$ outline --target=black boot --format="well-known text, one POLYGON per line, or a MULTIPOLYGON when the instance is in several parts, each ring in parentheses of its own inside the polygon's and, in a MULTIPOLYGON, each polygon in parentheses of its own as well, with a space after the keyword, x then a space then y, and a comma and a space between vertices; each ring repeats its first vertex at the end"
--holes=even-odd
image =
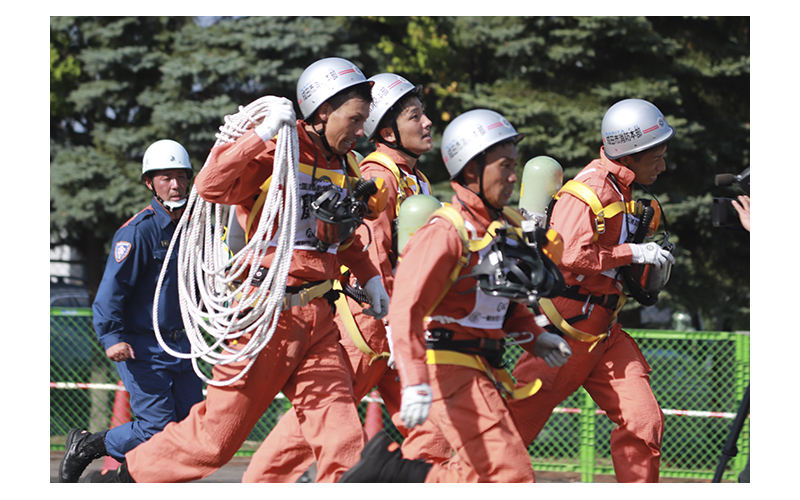
POLYGON ((59 467, 59 476, 60 482, 71 483, 76 483, 85 469, 93 460, 107 455, 107 452, 104 441, 107 431, 93 434, 81 429, 74 428, 69 431, 66 439, 65 446, 66 450, 59 467))
POLYGON ((127 467, 127 462, 123 460, 123 462, 117 470, 112 470, 92 471, 79 481, 83 483, 133 483, 135 482, 128 472, 127 467))
POLYGON ((362 452, 360 461, 342 476, 339 483, 372 483, 383 482, 387 483, 396 482, 424 482, 432 465, 420 460, 409 460, 402 457, 402 453, 399 447, 385 431, 379 431, 367 444, 362 452))

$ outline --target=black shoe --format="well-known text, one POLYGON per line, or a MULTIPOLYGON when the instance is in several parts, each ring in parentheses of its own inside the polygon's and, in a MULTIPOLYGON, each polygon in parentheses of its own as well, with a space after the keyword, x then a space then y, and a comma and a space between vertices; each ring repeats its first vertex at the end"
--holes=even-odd
POLYGON ((127 464, 124 460, 117 470, 103 470, 93 471, 81 478, 79 482, 84 483, 131 483, 135 482, 127 471, 127 464))
POLYGON ((400 448, 385 431, 379 431, 367 444, 362 452, 360 461, 342 476, 339 483, 418 482, 423 482, 432 465, 422 461, 404 459, 400 448))
POLYGON ((59 467, 59 478, 61 483, 76 483, 87 466, 95 459, 105 456, 107 453, 104 441, 106 431, 99 433, 92 434, 85 430, 74 428, 69 431, 65 443, 65 453, 59 467))

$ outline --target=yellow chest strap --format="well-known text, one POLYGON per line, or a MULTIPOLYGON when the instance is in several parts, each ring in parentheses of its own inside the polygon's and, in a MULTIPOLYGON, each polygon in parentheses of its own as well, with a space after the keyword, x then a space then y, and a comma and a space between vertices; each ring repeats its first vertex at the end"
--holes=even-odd
MULTIPOLYGON (((367 156, 362 162, 362 164, 372 161, 381 165, 391 171, 397 180, 399 188, 398 197, 398 205, 409 196, 407 192, 414 194, 421 194, 421 189, 419 185, 413 186, 409 185, 409 177, 401 172, 400 169, 392 159, 384 153, 378 151, 374 151, 367 156)), ((417 174, 423 182, 430 186, 428 179, 421 171, 417 171, 417 174)))
POLYGON ((515 388, 516 383, 512 375, 506 370, 493 370, 485 364, 480 356, 445 350, 426 350, 426 364, 443 364, 463 366, 475 369, 484 372, 501 392, 506 397, 510 399, 522 399, 533 395, 538 392, 542 385, 541 379, 538 379, 520 388, 515 388))
POLYGON ((599 235, 605 233, 605 219, 613 217, 621 213, 629 212, 634 214, 635 210, 635 202, 631 201, 626 203, 622 201, 614 202, 604 207, 601 203, 596 193, 592 189, 582 182, 574 180, 569 180, 553 197, 558 200, 563 193, 571 194, 585 203, 590 207, 595 216, 595 230, 593 238, 593 242, 597 241, 599 235))
MULTIPOLYGON (((442 293, 425 316, 429 316, 439 304, 458 277, 462 269, 468 265, 471 253, 476 252, 484 248, 490 244, 495 235, 495 230, 505 224, 500 221, 493 221, 489 226, 483 238, 474 240, 470 238, 465 226, 463 218, 457 210, 448 205, 435 210, 428 219, 429 221, 437 217, 441 217, 449 221, 456 229, 462 241, 462 253, 457 264, 451 272, 442 293)), ((520 224, 523 216, 509 207, 504 207, 503 214, 512 224, 516 229, 520 224)))
MULTIPOLYGON (((249 234, 256 215, 261 209, 266 199, 271 182, 272 177, 270 175, 260 187, 260 193, 248 217, 244 233, 246 243, 249 239, 249 234)), ((332 183, 340 187, 346 187, 346 176, 336 171, 324 169, 317 169, 316 174, 323 174, 330 179, 332 183)), ((350 167, 359 178, 361 175, 353 153, 348 153, 346 158, 350 167)), ((314 166, 310 165, 299 163, 298 167, 298 171, 313 177, 314 174, 314 166)))

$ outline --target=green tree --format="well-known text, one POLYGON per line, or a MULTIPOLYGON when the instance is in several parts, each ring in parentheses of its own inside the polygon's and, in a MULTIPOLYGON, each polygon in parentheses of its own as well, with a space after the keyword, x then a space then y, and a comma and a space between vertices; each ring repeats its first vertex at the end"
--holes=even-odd
MULTIPOLYGON (((296 81, 305 66, 320 58, 339 54, 361 64, 359 45, 345 36, 340 20, 319 18, 220 18, 205 26, 190 18, 122 17, 51 17, 51 44, 56 45, 63 61, 77 61, 80 76, 69 81, 68 93, 50 111, 59 115, 51 120, 51 244, 65 244, 77 248, 87 262, 87 282, 91 292, 99 285, 113 232, 126 220, 147 204, 151 196, 140 181, 142 155, 151 142, 169 137, 185 145, 197 172, 202 166, 224 116, 266 94, 281 95, 294 99, 296 81)), ((51 63, 51 78, 58 78, 57 67, 51 63)))
MULTIPOLYGON (((564 167, 567 180, 599 153, 601 119, 608 106, 627 97, 650 99, 679 131, 669 145, 668 170, 650 190, 662 202, 679 261, 658 306, 691 313, 698 328, 749 329, 749 235, 711 227, 711 198, 736 194, 712 185, 716 173, 739 173, 749 166, 749 17, 385 17, 154 18, 51 18, 51 236, 55 242, 76 246, 87 259, 90 287, 99 281, 112 232, 150 198, 138 180, 145 147, 157 139, 171 137, 185 145, 198 171, 225 116, 266 93, 294 99, 296 81, 305 66, 322 57, 339 56, 352 60, 368 75, 394 71, 425 87, 423 98, 438 141, 450 119, 477 106, 501 111, 527 137, 520 145, 520 171, 528 159, 540 155, 554 156, 564 167)), ((439 198, 449 199, 449 183, 437 148, 420 159, 420 165, 435 183, 439 198)), ((635 326, 640 308, 633 302, 625 310, 628 325, 635 326)), ((357 147, 364 154, 373 147, 362 140, 357 147)))
MULTIPOLYGON (((606 109, 619 100, 631 97, 646 99, 658 105, 679 132, 670 144, 668 172, 652 187, 653 194, 663 203, 673 240, 678 244, 679 265, 675 267, 669 286, 662 293, 659 306, 690 312, 697 328, 749 329, 749 239, 747 233, 735 233, 711 227, 711 195, 728 196, 735 193, 713 188, 716 173, 738 173, 749 166, 749 18, 539 17, 458 17, 441 24, 437 33, 461 59, 447 65, 467 70, 452 77, 457 90, 449 99, 451 116, 479 106, 500 111, 528 137, 520 144, 521 168, 527 159, 540 155, 554 156, 565 168, 565 180, 570 178, 599 153, 601 120, 606 109)), ((628 324, 637 325, 639 309, 633 301, 627 308, 628 324)), ((438 185, 439 191, 446 190, 446 182, 438 185)), ((650 196, 640 190, 635 194, 640 197, 650 196)))

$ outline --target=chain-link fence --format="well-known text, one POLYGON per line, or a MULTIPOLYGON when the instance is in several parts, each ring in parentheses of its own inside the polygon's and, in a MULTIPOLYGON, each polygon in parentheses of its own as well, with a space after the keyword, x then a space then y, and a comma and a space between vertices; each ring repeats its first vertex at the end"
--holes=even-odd
MULTIPOLYGON (((631 330, 630 334, 635 338, 653 370, 651 384, 666 417, 661 466, 661 477, 712 479, 721 453, 749 380, 749 335, 726 332, 686 332, 631 330)), ((52 309, 50 316, 50 434, 51 450, 63 450, 66 432, 74 426, 97 432, 110 427, 115 401, 125 394, 113 363, 107 359, 93 332, 91 309, 52 309)), ((579 472, 583 482, 592 482, 594 474, 613 474, 609 442, 613 423, 602 413, 584 390, 580 389, 560 405, 529 449, 534 469, 541 471, 579 472)), ((240 450, 241 455, 250 455, 270 431, 289 405, 286 399, 278 396, 261 418, 240 450)), ((738 455, 727 464, 723 479, 733 480, 744 467, 749 453, 749 417, 737 440, 738 455)), ((402 437, 393 427, 386 411, 382 409, 383 427, 399 441, 402 437)), ((363 421, 373 400, 368 398, 359 405, 359 413, 363 421)), ((508 353, 515 362, 522 351, 517 347, 508 353)))

